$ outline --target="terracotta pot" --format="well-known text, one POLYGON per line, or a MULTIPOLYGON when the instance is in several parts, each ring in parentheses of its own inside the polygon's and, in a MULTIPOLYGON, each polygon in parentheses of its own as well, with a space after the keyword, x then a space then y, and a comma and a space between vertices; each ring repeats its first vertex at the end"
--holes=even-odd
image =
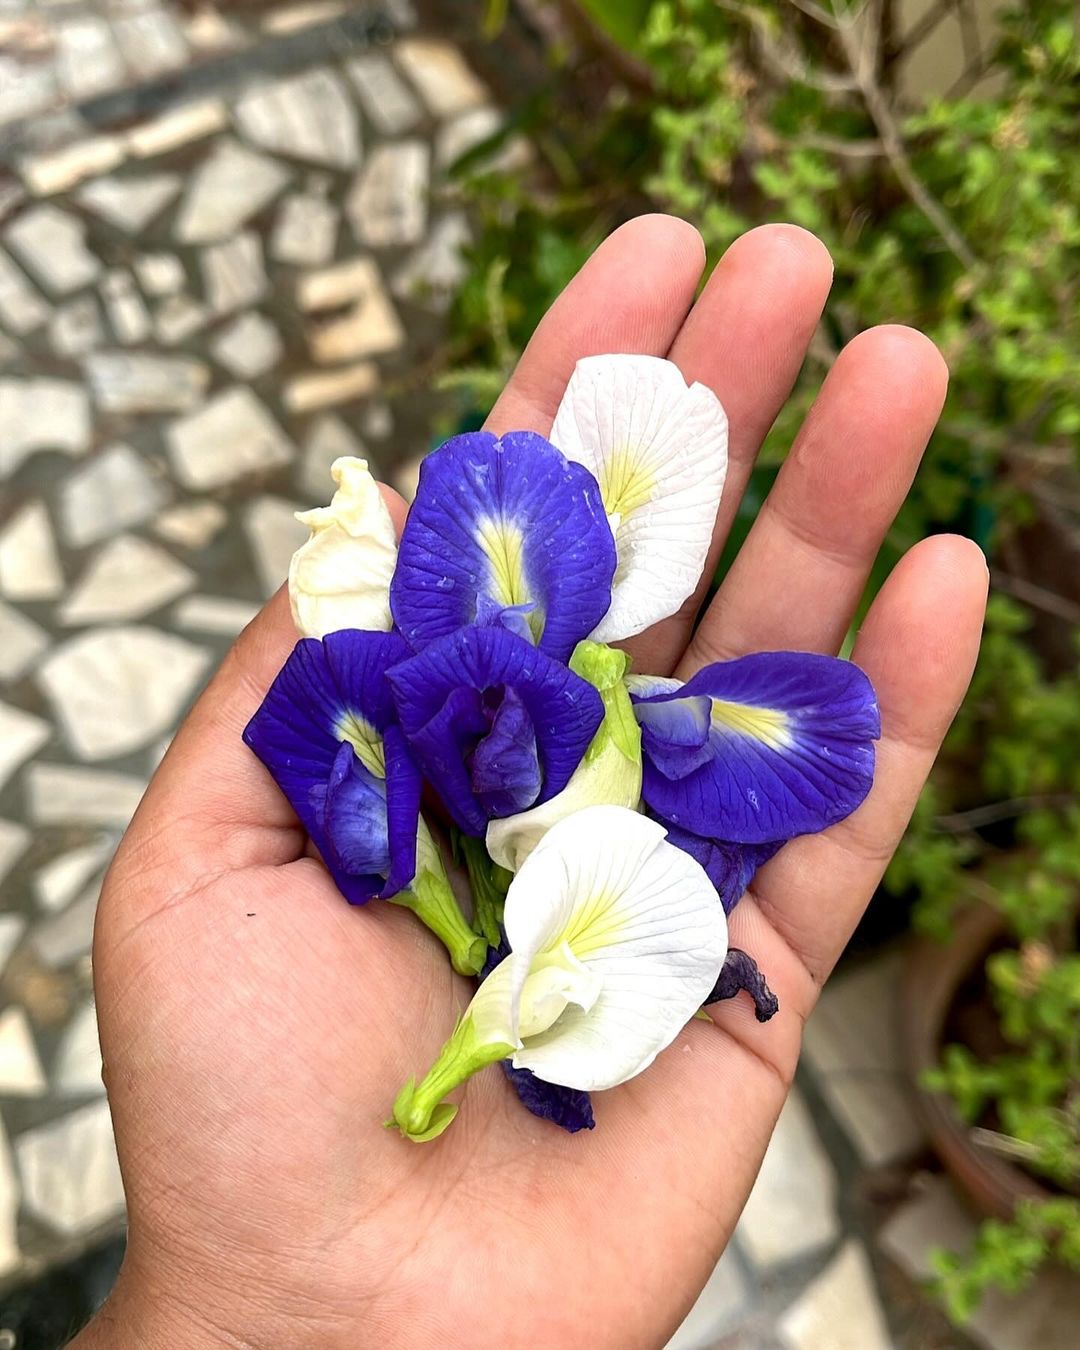
POLYGON ((962 1121, 944 1094, 927 1092, 921 1085, 924 1073, 938 1064, 947 1021, 958 990, 983 962, 1004 927, 999 914, 987 905, 968 911, 957 924, 953 938, 948 944, 918 939, 910 949, 903 986, 902 1026, 906 1068, 915 1090, 917 1106, 939 1159, 978 1212, 987 1217, 1009 1218, 1021 1198, 1048 1199, 1054 1194, 1020 1167, 972 1139, 972 1129, 962 1121))

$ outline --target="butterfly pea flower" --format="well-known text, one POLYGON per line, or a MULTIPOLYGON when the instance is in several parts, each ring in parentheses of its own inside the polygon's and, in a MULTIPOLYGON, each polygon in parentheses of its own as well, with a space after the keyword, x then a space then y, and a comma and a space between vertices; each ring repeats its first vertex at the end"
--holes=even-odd
POLYGON ((396 1098, 390 1123, 418 1143, 442 1133, 457 1112, 445 1095, 484 1066, 509 1058, 514 1069, 527 1069, 542 1081, 583 1092, 615 1087, 642 1072, 677 1036, 715 986, 727 951, 727 922, 715 890, 697 862, 666 841, 664 827, 625 807, 594 805, 555 824, 529 856, 508 889, 504 919, 509 954, 483 981, 429 1073, 418 1083, 410 1079, 396 1098))
POLYGON ((643 797, 651 814, 681 831, 709 840, 751 845, 768 845, 827 828, 848 816, 864 800, 873 782, 875 740, 880 736, 880 719, 874 691, 866 675, 850 662, 813 653, 765 652, 707 666, 688 682, 650 677, 631 677, 629 683, 635 714, 642 731, 643 797))
POLYGON ((548 657, 565 663, 577 642, 598 624, 608 608, 615 565, 615 547, 595 478, 579 464, 571 463, 543 437, 521 430, 497 438, 486 431, 454 437, 423 461, 416 495, 401 536, 397 566, 389 592, 395 624, 416 651, 494 613, 506 613, 515 632, 530 639, 548 657))
POLYGON ((387 672, 399 721, 412 753, 458 827, 467 835, 483 837, 489 819, 518 813, 559 793, 568 783, 604 717, 604 704, 594 686, 523 638, 500 625, 462 627, 387 672))
POLYGON ((244 732, 244 740, 267 767, 289 801, 344 897, 354 905, 379 897, 409 906, 447 945, 457 969, 472 974, 480 968, 487 946, 468 928, 454 898, 437 848, 419 814, 422 778, 395 717, 386 671, 409 653, 406 643, 398 634, 345 629, 298 642, 244 732))
POLYGON ((495 863, 515 873, 551 827, 573 813, 590 805, 607 804, 637 809, 641 793, 641 737, 624 679, 630 661, 625 653, 587 640, 580 642, 570 661, 570 669, 588 681, 600 694, 605 716, 583 758, 563 790, 531 810, 489 822, 486 834, 487 852, 495 863))
POLYGON ((297 519, 311 530, 310 538, 294 553, 289 570, 289 595, 295 625, 303 636, 318 637, 344 628, 383 632, 393 627, 388 596, 397 558, 397 543, 394 526, 381 493, 363 458, 341 457, 334 461, 329 472, 337 488, 329 505, 297 513, 297 519))
POLYGON ((668 837, 671 842, 694 857, 704 869, 715 887, 728 915, 745 893, 757 870, 773 857, 786 841, 782 840, 761 844, 741 844, 726 840, 704 837, 668 824, 668 837))
POLYGON ((724 409, 712 391, 698 382, 688 386, 675 363, 644 355, 599 355, 578 361, 555 417, 550 439, 568 459, 586 467, 597 481, 618 552, 610 606, 589 637, 605 643, 632 636, 677 611, 696 589, 704 571, 726 473, 728 424, 724 409))

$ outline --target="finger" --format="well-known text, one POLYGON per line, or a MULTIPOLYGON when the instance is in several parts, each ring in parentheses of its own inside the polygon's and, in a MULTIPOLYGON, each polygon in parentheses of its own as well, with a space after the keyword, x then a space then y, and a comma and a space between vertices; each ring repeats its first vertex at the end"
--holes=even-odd
POLYGON ((989 577, 981 550, 971 541, 954 536, 936 536, 920 542, 900 561, 873 604, 853 652, 853 660, 867 672, 876 690, 883 720, 873 788, 865 803, 847 820, 825 832, 793 841, 758 873, 750 889, 751 898, 819 984, 831 968, 870 899, 902 835, 945 734, 966 691, 977 656, 989 577))
POLYGON ((761 444, 795 383, 831 285, 832 264, 826 247, 811 233, 792 225, 766 225, 736 239, 720 261, 668 353, 688 382, 699 381, 714 389, 729 418, 728 472, 709 556, 698 589, 679 613, 627 644, 638 670, 668 674, 682 656, 761 444))
POLYGON ((666 356, 693 301, 704 263, 704 246, 695 227, 674 217, 653 213, 630 220, 605 240, 555 301, 535 331, 505 389, 487 419, 486 428, 498 434, 511 430, 530 430, 546 435, 578 359, 602 353, 639 353, 666 356))
POLYGON ((897 325, 867 330, 848 345, 835 363, 744 545, 692 639, 680 671, 691 673, 709 662, 755 650, 799 649, 833 653, 840 647, 884 537, 906 495, 941 408, 947 385, 947 368, 933 344, 920 333, 897 325))

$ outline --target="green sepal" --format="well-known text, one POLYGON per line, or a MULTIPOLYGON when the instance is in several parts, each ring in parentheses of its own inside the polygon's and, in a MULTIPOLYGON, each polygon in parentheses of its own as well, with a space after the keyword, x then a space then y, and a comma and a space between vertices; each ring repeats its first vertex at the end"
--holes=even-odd
POLYGON ((411 1078, 398 1093, 393 1105, 391 1119, 385 1123, 388 1128, 396 1127, 405 1138, 418 1143, 436 1138, 449 1126, 457 1112, 457 1106, 444 1100, 447 1094, 483 1068, 513 1054, 513 1045, 497 1041, 479 1044, 476 1028, 467 1014, 460 1019, 453 1033, 443 1046, 433 1066, 419 1083, 411 1078))
POLYGON ((456 843, 466 866, 473 898, 474 924, 480 929, 490 947, 498 947, 500 942, 500 930, 506 893, 513 875, 492 863, 482 840, 459 834, 456 843))
POLYGON ((604 705, 604 719, 585 755, 585 762, 590 763, 599 756, 610 742, 633 764, 641 763, 641 734, 625 682, 631 660, 625 652, 585 639, 578 643, 570 659, 569 668, 594 686, 600 694, 604 705))

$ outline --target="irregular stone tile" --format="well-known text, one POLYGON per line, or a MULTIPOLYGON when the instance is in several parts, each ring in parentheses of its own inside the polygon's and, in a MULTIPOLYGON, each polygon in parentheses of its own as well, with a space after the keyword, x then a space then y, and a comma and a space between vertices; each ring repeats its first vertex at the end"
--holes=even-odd
POLYGON ((104 1095, 105 1089, 102 1077, 102 1062, 95 1009, 92 1003, 87 1003, 75 1014, 64 1035, 52 1067, 51 1077, 54 1091, 62 1095, 104 1095))
POLYGON ((192 142, 215 134, 227 125, 228 115, 225 103, 219 99, 207 99, 181 107, 143 124, 128 133, 127 146, 130 153, 139 158, 151 158, 166 154, 192 142))
POLYGON ((54 69, 52 62, 30 63, 0 51, 0 126, 35 116, 49 108, 57 97, 54 69))
POLYGON ((220 503, 210 500, 202 500, 183 503, 162 512, 153 523, 154 531, 162 538, 174 544, 191 549, 204 549, 226 524, 228 517, 226 510, 220 503))
POLYGON ((267 291, 268 281, 263 264, 261 240, 255 232, 244 232, 229 240, 203 248, 200 261, 206 296, 211 310, 218 315, 243 307, 259 299, 267 291))
POLYGON ((11 956, 20 942, 26 927, 26 921, 22 916, 13 914, 0 914, 0 973, 4 970, 11 956))
POLYGON ((665 1350, 711 1350, 718 1338, 736 1323, 746 1306, 749 1292, 747 1282, 739 1268, 734 1248, 729 1246, 689 1314, 666 1346, 665 1350))
POLYGON ((392 479, 393 485, 407 503, 411 504, 415 498, 418 488, 420 471, 426 456, 422 454, 413 457, 406 461, 395 470, 392 479))
POLYGON ((322 415, 312 425, 304 444, 303 453, 297 479, 301 492, 314 503, 328 502, 335 489, 330 475, 330 467, 337 458, 347 456, 366 458, 366 450, 338 417, 333 415, 322 415))
POLYGON ((179 212, 175 228, 176 238, 185 243, 208 243, 225 239, 265 206, 281 190, 288 178, 288 172, 273 160, 248 148, 229 138, 221 138, 196 171, 179 212))
MULTIPOLYGON (((1074 1273, 1047 1267, 1021 1292, 1010 1296, 993 1289, 988 1291, 964 1330, 978 1345, 993 1350, 1073 1350, 1080 1311, 1080 1290, 1074 1273)), ((924 1177, 922 1191, 895 1213, 878 1236, 882 1249, 919 1285, 933 1275, 932 1253, 941 1247, 965 1255, 975 1238, 976 1225, 946 1177, 924 1177)))
POLYGON ((111 758, 143 746, 173 727, 209 663, 209 653, 185 640, 149 627, 129 626, 91 629, 59 645, 41 664, 37 679, 67 740, 80 759, 90 761, 111 758))
POLYGON ((208 595, 193 595, 178 603, 173 612, 173 622, 179 628, 190 631, 230 637, 236 637, 259 612, 259 606, 250 602, 208 595))
MULTIPOLYGON (((441 169, 448 169, 464 156, 500 131, 505 121, 503 114, 492 105, 484 105, 469 110, 444 123, 437 132, 435 143, 435 162, 441 169)), ((500 147, 504 152, 506 147, 500 147)))
POLYGON ((95 826, 126 828, 146 788, 146 781, 129 774, 56 764, 34 763, 25 773, 30 815, 34 823, 41 825, 81 824, 95 826))
POLYGON ((141 618, 160 608, 192 588, 196 580, 195 574, 165 551, 136 536, 122 535, 109 541, 92 560, 59 610, 60 622, 68 626, 141 618))
POLYGON ((118 443, 107 448, 77 472, 62 482, 59 493, 59 518, 61 531, 66 542, 75 547, 83 547, 144 521, 161 509, 169 499, 169 491, 132 448, 118 443))
POLYGON ((86 179, 115 168, 126 157, 123 139, 115 136, 95 136, 58 150, 23 157, 19 164, 20 173, 28 188, 37 196, 48 196, 68 191, 86 179))
POLYGON ((14 1141, 15 1152, 22 1183, 24 1203, 34 1214, 66 1237, 88 1232, 123 1213, 124 1199, 107 1100, 93 1103, 47 1125, 23 1133, 14 1141))
POLYGON ((882 1166, 912 1155, 921 1149, 926 1135, 915 1111, 903 1064, 898 1027, 900 956, 892 952, 830 982, 807 1025, 803 1052, 818 1085, 867 1167, 882 1166))
POLYGON ((20 1200, 18 1183, 5 1129, 0 1124, 0 1276, 5 1276, 18 1269, 22 1260, 17 1241, 17 1219, 20 1200))
POLYGON ((426 241, 416 249, 394 275, 391 285, 395 294, 440 313, 446 311, 469 273, 464 252, 472 237, 464 212, 454 212, 441 218, 432 228, 426 241))
POLYGON ((309 530, 294 518, 298 505, 277 497, 264 496, 257 499, 246 508, 244 515, 244 527, 251 543, 256 569, 265 597, 271 597, 286 578, 293 552, 308 538, 309 530))
POLYGON ((372 153, 349 193, 346 203, 346 212, 358 240, 373 247, 404 246, 414 243, 423 236, 426 221, 428 189, 429 149, 424 141, 413 139, 378 146, 372 153))
POLYGON ((273 10, 261 20, 261 26, 264 31, 280 36, 299 31, 314 24, 325 22, 339 16, 345 12, 346 6, 343 0, 313 0, 312 3, 295 5, 273 10))
POLYGON ((182 263, 175 255, 165 253, 145 254, 135 261, 134 268, 138 281, 145 294, 156 297, 175 294, 181 291, 185 285, 186 276, 182 263))
POLYGON ((253 393, 246 388, 235 386, 215 396, 201 409, 172 423, 166 430, 168 450, 176 478, 186 487, 198 490, 220 487, 250 473, 264 472, 289 462, 293 456, 293 449, 287 437, 253 393))
POLYGON ((812 1282, 783 1316, 778 1327, 782 1344, 792 1350, 891 1350, 892 1345, 878 1299, 869 1262, 861 1245, 853 1240, 847 1242, 823 1273, 812 1282))
POLYGON ((361 433, 366 438, 377 440, 385 440, 392 434, 394 427, 394 420, 392 411, 388 403, 380 401, 369 403, 361 413, 360 424, 361 433))
POLYGON ((41 450, 58 450, 73 457, 83 454, 89 446, 91 432, 88 401, 83 387, 75 382, 43 378, 21 380, 0 378, 0 476, 12 474, 29 455, 41 450))
POLYGON ((157 309, 154 319, 155 336, 162 344, 173 345, 182 342, 206 325, 211 317, 209 309, 184 293, 168 297, 157 309))
POLYGON ((45 506, 41 501, 31 501, 16 512, 0 532, 0 593, 12 600, 22 601, 51 599, 63 591, 64 582, 45 506))
POLYGON ((0 600, 0 681, 13 681, 21 677, 49 645, 49 638, 45 631, 18 610, 0 600))
POLYGON ((109 24, 105 19, 85 14, 62 23, 56 28, 56 67, 58 80, 62 89, 76 103, 121 85, 125 76, 124 64, 113 40, 109 24))
MULTIPOLYGON (((16 822, 0 819, 0 882, 7 875, 28 846, 31 838, 30 833, 23 825, 16 822)), ((0 959, 0 968, 4 962, 0 959)))
POLYGON ((187 58, 187 47, 180 24, 174 15, 162 7, 154 6, 113 20, 113 31, 128 68, 137 79, 148 79, 183 66, 187 58))
POLYGON ((46 1091, 47 1085, 29 1023, 24 1009, 13 1004, 0 1015, 0 1096, 32 1097, 41 1095, 46 1091))
POLYGON ((318 68, 253 89, 237 102, 234 114, 239 129, 251 141, 265 150, 342 169, 356 165, 360 156, 360 141, 355 110, 339 78, 328 69, 318 68))
POLYGON ((0 789, 4 785, 19 766, 48 740, 51 734, 51 728, 44 720, 13 706, 0 703, 0 789))
POLYGON ((336 371, 304 373, 290 380, 285 388, 284 401, 288 410, 294 413, 302 413, 325 407, 339 405, 370 394, 379 387, 378 369, 369 362, 360 362, 336 371))
POLYGON ((282 262, 299 266, 317 266, 327 261, 333 256, 338 230, 338 215, 336 209, 322 197, 309 193, 288 195, 283 199, 276 218, 270 244, 271 256, 282 262))
POLYGON ((486 102, 488 95, 484 86, 471 71, 456 47, 443 41, 417 37, 409 37, 396 42, 394 49, 395 58, 413 85, 418 89, 428 108, 437 119, 442 120, 486 102))
POLYGON ((12 333, 18 336, 24 336, 42 325, 49 316, 50 309, 6 254, 0 251, 0 319, 12 333))
POLYGON ((793 1090, 783 1108, 756 1181, 736 1231, 739 1243, 755 1266, 764 1272, 820 1249, 834 1241, 840 1232, 836 1203, 836 1177, 801 1095, 793 1090))
POLYGON ((414 96, 394 69, 388 58, 380 53, 367 53, 354 58, 347 63, 346 69, 359 97, 362 110, 376 128, 386 136, 396 136, 416 126, 423 116, 423 112, 414 96))
POLYGON ((35 896, 39 907, 54 914, 67 906, 97 873, 101 872, 115 850, 116 842, 112 835, 102 834, 94 841, 63 853, 52 859, 35 873, 33 884, 35 896))
POLYGON ((94 922, 103 878, 98 876, 76 899, 60 912, 38 922, 31 936, 31 943, 39 960, 53 970, 63 969, 91 952, 94 922))
POLYGON ((101 270, 99 259, 86 248, 84 224, 77 217, 49 203, 43 203, 22 213, 7 229, 6 238, 10 247, 48 289, 55 294, 66 294, 96 280, 101 270))
POLYGON ((81 205, 124 232, 134 235, 142 232, 150 223, 180 192, 182 181, 179 175, 174 173, 156 173, 147 175, 116 178, 100 178, 80 189, 75 197, 81 205))
POLYGON ((109 273, 101 284, 101 293, 113 332, 117 340, 124 345, 136 344, 143 341, 149 336, 151 325, 149 314, 130 273, 121 268, 109 273))
POLYGON ((78 357, 100 345, 103 339, 103 333, 98 305, 94 296, 87 295, 71 301, 57 309, 49 324, 49 341, 54 351, 61 357, 72 358, 78 357))
POLYGON ((206 364, 192 357, 159 355, 147 352, 104 351, 89 356, 85 363, 85 370, 96 404, 105 411, 114 413, 183 412, 200 405, 209 383, 210 372, 206 364))
POLYGON ((308 340, 314 359, 321 363, 336 363, 395 350, 404 343, 404 330, 384 289, 378 269, 373 259, 364 256, 303 277, 297 289, 298 305, 306 314, 328 309, 334 315, 308 331, 308 340), (347 305, 346 313, 339 313, 347 305))
POLYGON ((249 312, 235 318, 212 342, 211 349, 217 361, 239 379, 254 379, 279 362, 283 352, 283 344, 276 328, 264 315, 256 312, 249 312))
POLYGON ((239 26, 226 20, 215 8, 201 8, 188 17, 185 24, 185 36, 191 47, 198 52, 216 53, 245 46, 248 41, 247 35, 239 26))

